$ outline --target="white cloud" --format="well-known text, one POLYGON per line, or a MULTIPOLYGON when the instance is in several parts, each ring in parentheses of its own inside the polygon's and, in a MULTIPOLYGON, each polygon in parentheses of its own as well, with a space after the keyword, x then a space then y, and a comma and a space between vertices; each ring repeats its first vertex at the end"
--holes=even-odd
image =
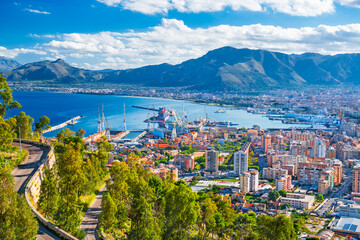
POLYGON ((338 26, 320 25, 315 27, 287 28, 277 26, 257 24, 240 26, 222 25, 205 28, 192 28, 186 25, 181 20, 171 19, 163 19, 162 24, 143 31, 115 32, 102 32, 91 34, 76 33, 64 34, 57 34, 54 39, 49 39, 47 43, 35 45, 34 49, 7 49, 0 46, 0 55, 14 57, 22 53, 46 54, 47 59, 64 58, 71 64, 76 63, 79 67, 95 69, 102 69, 106 68, 119 69, 132 68, 152 64, 168 63, 176 64, 189 59, 200 57, 208 51, 225 46, 230 46, 238 48, 262 49, 290 53, 315 52, 325 54, 350 53, 360 53, 360 24, 336 25, 338 26))
POLYGON ((73 53, 69 54, 70 57, 77 58, 89 58, 94 57, 94 55, 90 53, 80 54, 82 53, 73 53))
POLYGON ((24 11, 27 11, 32 13, 43 14, 47 15, 51 14, 51 13, 47 11, 43 11, 34 9, 25 8, 24 11))
POLYGON ((73 33, 69 34, 60 34, 53 40, 38 47, 53 54, 87 59, 87 64, 82 67, 90 67, 94 69, 108 68, 121 69, 165 62, 173 64, 201 56, 210 50, 225 46, 231 46, 240 48, 264 49, 289 53, 317 52, 324 54, 331 54, 353 52, 360 52, 360 24, 354 24, 334 26, 320 25, 316 27, 286 28, 275 26, 258 24, 239 26, 222 25, 206 28, 191 28, 185 25, 183 21, 172 19, 163 19, 162 24, 140 32, 103 32, 92 34, 73 33))
POLYGON ((2 46, 0 46, 0 56, 6 57, 9 58, 13 58, 19 55, 20 54, 28 54, 30 53, 38 55, 46 55, 47 53, 47 52, 40 50, 32 49, 18 48, 12 49, 8 49, 2 46))
POLYGON ((338 3, 344 6, 353 7, 360 8, 360 0, 337 0, 338 3))
MULTIPOLYGON (((195 13, 204 12, 212 12, 221 11, 228 7, 234 10, 265 11, 271 9, 276 12, 284 13, 297 16, 317 16, 326 13, 332 13, 335 11, 334 4, 334 0, 205 0, 130 0, 96 0, 98 1, 112 7, 121 7, 128 10, 140 12, 146 14, 166 13, 170 10, 176 10, 180 12, 191 12, 195 13)), ((354 2, 360 0, 338 0, 341 1, 349 1, 354 2)))

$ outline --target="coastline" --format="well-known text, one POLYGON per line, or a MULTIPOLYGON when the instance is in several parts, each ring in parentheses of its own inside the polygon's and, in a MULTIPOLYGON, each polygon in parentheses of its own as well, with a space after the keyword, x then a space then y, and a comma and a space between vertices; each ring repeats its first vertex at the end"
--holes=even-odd
MULTIPOLYGON (((72 94, 93 95, 115 96, 122 97, 127 97, 132 98, 132 97, 148 99, 163 99, 174 100, 185 101, 191 103, 205 105, 212 106, 216 106, 228 108, 233 108, 236 110, 246 110, 246 108, 233 105, 225 104, 221 104, 214 102, 206 102, 199 99, 193 99, 170 97, 149 96, 137 95, 136 94, 132 95, 121 94, 105 92, 76 92, 62 91, 58 88, 51 90, 53 89, 33 89, 29 90, 28 88, 22 89, 24 88, 19 88, 21 89, 16 89, 12 91, 23 92, 40 92, 51 93, 72 94)), ((108 90, 106 89, 101 89, 104 90, 108 90)))

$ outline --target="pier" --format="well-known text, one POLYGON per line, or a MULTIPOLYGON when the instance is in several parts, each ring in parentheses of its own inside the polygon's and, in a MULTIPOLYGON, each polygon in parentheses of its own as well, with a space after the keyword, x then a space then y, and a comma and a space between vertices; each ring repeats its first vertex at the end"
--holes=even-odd
POLYGON ((132 107, 141 109, 155 111, 159 111, 159 109, 147 107, 138 106, 134 105, 132 105, 132 107))
POLYGON ((68 125, 72 125, 76 124, 78 119, 82 118, 82 116, 79 116, 75 117, 65 122, 58 125, 52 127, 43 131, 43 133, 47 133, 53 131, 66 127, 68 125))

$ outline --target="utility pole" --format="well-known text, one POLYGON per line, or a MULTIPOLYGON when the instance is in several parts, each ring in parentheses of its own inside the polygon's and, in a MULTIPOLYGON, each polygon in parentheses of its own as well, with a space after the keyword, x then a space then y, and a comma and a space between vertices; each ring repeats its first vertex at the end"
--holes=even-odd
POLYGON ((21 123, 19 126, 19 138, 20 152, 20 158, 21 156, 22 151, 21 142, 21 123))

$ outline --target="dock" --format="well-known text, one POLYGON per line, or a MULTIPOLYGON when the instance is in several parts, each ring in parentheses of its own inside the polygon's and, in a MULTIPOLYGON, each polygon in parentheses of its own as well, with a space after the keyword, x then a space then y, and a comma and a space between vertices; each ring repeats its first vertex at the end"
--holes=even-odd
POLYGON ((78 119, 82 118, 82 116, 79 116, 75 117, 65 122, 58 125, 52 127, 43 131, 43 133, 47 133, 53 131, 66 127, 68 125, 72 125, 76 124, 78 119))
POLYGON ((147 107, 138 106, 134 105, 132 105, 132 107, 141 109, 155 111, 159 111, 159 109, 147 107))
POLYGON ((144 131, 141 133, 131 141, 135 142, 144 136, 147 132, 148 131, 144 131))

